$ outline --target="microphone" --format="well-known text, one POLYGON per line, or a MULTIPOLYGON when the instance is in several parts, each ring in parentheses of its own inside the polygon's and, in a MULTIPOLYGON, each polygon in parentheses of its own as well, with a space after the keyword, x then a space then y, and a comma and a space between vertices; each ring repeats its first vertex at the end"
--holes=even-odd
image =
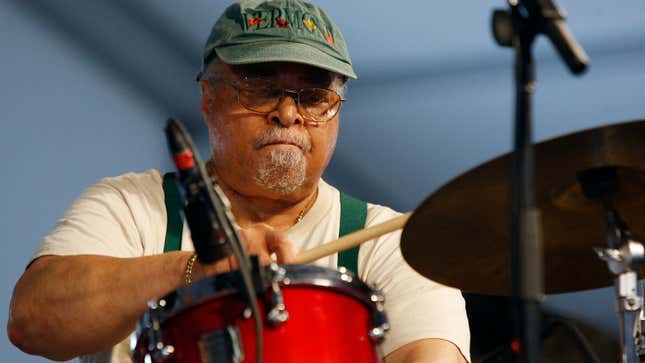
MULTIPOLYGON (((565 22, 565 12, 559 8, 554 0, 509 0, 512 9, 519 12, 523 18, 529 20, 525 23, 536 33, 542 33, 546 35, 555 47, 559 55, 567 65, 571 72, 577 75, 583 73, 589 66, 589 57, 570 31, 565 22)), ((515 29, 513 17, 509 11, 497 9, 493 12, 492 25, 493 35, 499 46, 514 47, 513 39, 519 29, 515 29)))
POLYGON ((590 60, 584 50, 571 33, 565 22, 565 15, 564 11, 560 9, 554 0, 531 0, 525 2, 529 12, 540 19, 542 23, 542 30, 555 46, 559 54, 573 74, 579 74, 583 72, 587 69, 590 60))
POLYGON ((209 264, 228 256, 232 253, 228 238, 232 232, 231 227, 225 220, 229 205, 228 201, 222 193, 216 190, 218 188, 208 175, 190 136, 182 124, 177 120, 170 118, 165 129, 169 148, 174 162, 178 170, 180 183, 183 187, 185 204, 184 211, 198 259, 202 263, 209 264))

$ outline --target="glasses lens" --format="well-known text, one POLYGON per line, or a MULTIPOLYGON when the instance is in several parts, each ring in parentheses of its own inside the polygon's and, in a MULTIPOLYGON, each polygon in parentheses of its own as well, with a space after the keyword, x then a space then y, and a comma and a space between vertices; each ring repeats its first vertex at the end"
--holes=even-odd
POLYGON ((340 96, 335 92, 331 90, 318 88, 309 88, 300 90, 300 102, 301 112, 306 113, 304 116, 318 122, 325 122, 335 116, 339 109, 340 105, 340 96))
POLYGON ((274 82, 262 80, 247 80, 239 83, 239 102, 245 107, 253 111, 260 112, 269 112, 275 109, 280 100, 282 90, 274 82))

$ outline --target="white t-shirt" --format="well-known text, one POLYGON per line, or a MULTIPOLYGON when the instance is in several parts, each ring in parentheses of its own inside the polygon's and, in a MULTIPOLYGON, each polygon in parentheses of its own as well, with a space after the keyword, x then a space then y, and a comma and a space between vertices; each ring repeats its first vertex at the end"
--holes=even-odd
MULTIPOLYGON (((137 257, 163 253, 167 219, 161 174, 154 169, 140 174, 130 173, 112 178, 107 178, 89 188, 72 204, 51 234, 47 236, 34 254, 32 259, 45 255, 74 255, 83 254, 106 255, 118 257, 137 257)), ((459 291, 436 283, 423 277, 414 271, 404 262, 399 248, 400 232, 394 232, 365 243, 360 246, 358 258, 358 271, 360 279, 384 293, 386 301, 385 306, 391 328, 381 346, 385 355, 405 344, 422 338, 440 338, 453 342, 469 361, 469 331, 464 301, 459 291)), ((317 200, 301 221, 286 232, 298 251, 303 251, 338 238, 340 221, 340 194, 338 190, 321 180, 317 200)), ((81 362, 112 363, 131 362, 128 338, 110 350, 81 358, 81 362)), ((366 227, 384 222, 400 214, 384 206, 368 204, 366 227)), ((337 254, 315 261, 316 265, 331 268, 336 268, 337 254)), ((194 250, 187 227, 183 227, 182 250, 194 250)))

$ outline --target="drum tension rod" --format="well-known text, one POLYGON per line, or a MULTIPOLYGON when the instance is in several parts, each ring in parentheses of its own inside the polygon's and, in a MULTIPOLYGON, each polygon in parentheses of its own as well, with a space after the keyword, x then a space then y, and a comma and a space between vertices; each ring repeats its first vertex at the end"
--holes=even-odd
POLYGON ((252 271, 251 275, 256 289, 256 294, 260 297, 265 309, 265 320, 272 325, 277 325, 288 321, 289 314, 286 308, 283 295, 280 286, 285 277, 286 270, 274 262, 269 265, 269 269, 263 268, 260 264, 258 256, 250 256, 252 271))

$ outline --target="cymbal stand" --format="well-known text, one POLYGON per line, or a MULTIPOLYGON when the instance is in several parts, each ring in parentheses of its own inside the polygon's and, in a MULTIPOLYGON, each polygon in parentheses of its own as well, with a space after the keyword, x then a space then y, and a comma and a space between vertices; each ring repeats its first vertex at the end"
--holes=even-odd
POLYGON ((639 363, 639 355, 643 341, 641 317, 643 305, 643 290, 639 272, 645 256, 645 249, 641 243, 632 239, 631 233, 615 207, 614 199, 620 190, 620 182, 617 168, 613 166, 604 166, 578 171, 577 178, 585 198, 601 203, 605 210, 607 226, 607 247, 595 247, 594 250, 600 259, 606 262, 610 271, 616 276, 614 281, 617 305, 616 307, 620 322, 620 328, 622 359, 622 363, 639 363))
POLYGON ((644 245, 632 239, 630 231, 615 209, 609 207, 606 214, 608 227, 607 234, 607 240, 609 247, 595 247, 594 249, 598 256, 608 264, 609 269, 616 277, 614 281, 618 314, 620 322, 620 330, 622 359, 622 363, 635 363, 640 362, 639 356, 643 349, 643 343, 641 315, 643 307, 643 290, 639 272, 645 256, 644 245))

